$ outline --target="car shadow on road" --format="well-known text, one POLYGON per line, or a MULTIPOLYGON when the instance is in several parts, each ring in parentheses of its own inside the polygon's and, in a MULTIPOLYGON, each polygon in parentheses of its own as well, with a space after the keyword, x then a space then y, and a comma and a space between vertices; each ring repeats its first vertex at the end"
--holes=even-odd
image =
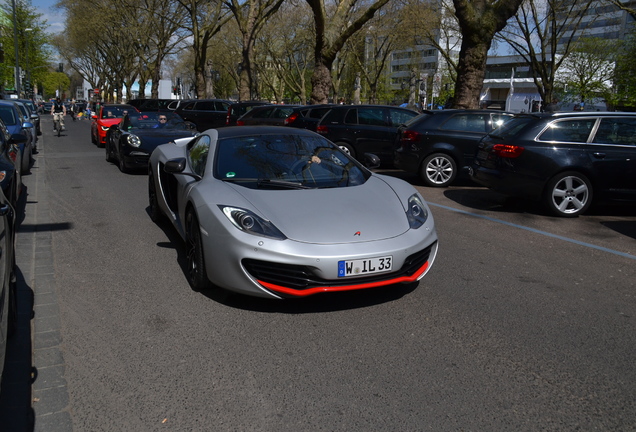
MULTIPOLYGON (((415 290, 419 283, 415 282, 407 284, 399 284, 383 287, 342 292, 323 293, 309 296, 305 298, 295 298, 280 300, 254 297, 232 292, 218 287, 213 287, 200 293, 201 295, 226 306, 234 308, 262 312, 296 314, 319 313, 362 308, 397 300, 415 290)), ((162 221, 158 225, 166 235, 168 241, 157 243, 158 247, 174 249, 177 253, 177 261, 186 279, 188 268, 184 242, 168 221, 162 221)), ((149 206, 146 211, 150 218, 149 206)))
MULTIPOLYGON (((31 323, 34 316, 34 293, 32 287, 28 285, 23 273, 17 264, 15 270, 15 283, 17 299, 17 324, 15 332, 10 336, 7 342, 5 364, 0 391, 0 430, 20 432, 29 432, 34 430, 34 412, 32 406, 32 386, 35 374, 32 356, 32 330, 31 323)), ((28 193, 25 185, 15 208, 15 222, 16 230, 24 231, 25 211, 28 193)))

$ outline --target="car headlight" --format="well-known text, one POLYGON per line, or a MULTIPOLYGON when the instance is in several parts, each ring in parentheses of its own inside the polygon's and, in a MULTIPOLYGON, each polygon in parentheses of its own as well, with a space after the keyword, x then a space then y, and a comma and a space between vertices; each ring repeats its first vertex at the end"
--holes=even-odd
POLYGON ((416 229, 422 226, 426 221, 428 217, 428 211, 426 207, 423 202, 416 193, 409 198, 408 203, 408 208, 406 212, 407 217, 409 224, 412 229, 416 229))
POLYGON ((141 144, 141 141, 139 137, 133 134, 130 134, 126 136, 127 142, 130 146, 138 148, 141 144))
POLYGON ((103 131, 108 131, 110 127, 108 126, 100 126, 103 131))
POLYGON ((260 217, 248 210, 234 207, 218 205, 219 207, 227 218, 232 222, 232 224, 242 231, 255 235, 281 240, 286 239, 285 235, 276 228, 271 222, 260 217))

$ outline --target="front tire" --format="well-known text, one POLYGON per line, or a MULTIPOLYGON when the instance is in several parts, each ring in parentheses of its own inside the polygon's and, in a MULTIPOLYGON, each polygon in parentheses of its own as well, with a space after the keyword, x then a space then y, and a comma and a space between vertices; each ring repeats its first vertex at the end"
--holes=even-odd
POLYGON ((119 170, 123 173, 127 173, 130 171, 129 170, 125 163, 123 155, 122 156, 121 151, 118 155, 118 166, 119 170))
POLYGON ((12 336, 16 333, 18 325, 18 316, 17 293, 17 284, 15 279, 15 275, 12 274, 10 283, 9 292, 8 324, 8 328, 7 332, 8 336, 12 336))
MULTIPOLYGON (((21 162, 21 169, 22 173, 27 174, 30 172, 30 167, 32 155, 32 151, 28 151, 27 153, 23 155, 21 162)), ((27 150, 25 145, 25 151, 27 150)))
POLYGON ((153 176, 152 171, 149 171, 149 181, 148 185, 149 201, 149 211, 151 220, 156 223, 159 223, 163 220, 164 216, 160 209, 156 189, 155 182, 153 176))
POLYGON ((105 147, 106 161, 112 163, 115 161, 112 155, 111 146, 108 145, 108 143, 106 143, 105 147))
POLYGON ((193 290, 200 291, 207 289, 210 285, 207 275, 205 264, 200 228, 197 217, 192 209, 187 213, 186 220, 186 247, 188 279, 193 290))
POLYGON ((552 178, 547 185, 544 197, 544 203, 550 212, 556 216, 565 217, 576 217, 585 212, 591 204, 593 195, 591 182, 585 175, 571 171, 561 173, 552 178))
POLYGON ((457 175, 457 164, 451 156, 443 153, 436 153, 426 157, 421 166, 420 171, 420 177, 429 187, 447 187, 454 181, 457 175))

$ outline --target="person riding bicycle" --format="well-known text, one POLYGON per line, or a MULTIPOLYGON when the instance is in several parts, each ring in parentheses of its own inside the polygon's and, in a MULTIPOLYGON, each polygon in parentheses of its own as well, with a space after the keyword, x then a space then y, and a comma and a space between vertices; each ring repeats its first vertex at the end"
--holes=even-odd
POLYGON ((64 130, 64 117, 66 114, 66 108, 59 97, 54 101, 51 109, 51 113, 54 117, 54 130, 57 130, 56 125, 59 118, 61 130, 64 130))

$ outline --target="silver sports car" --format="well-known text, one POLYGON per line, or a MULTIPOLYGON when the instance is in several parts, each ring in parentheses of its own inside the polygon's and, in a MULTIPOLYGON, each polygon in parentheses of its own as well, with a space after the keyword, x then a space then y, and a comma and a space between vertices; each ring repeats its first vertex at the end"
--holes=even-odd
MULTIPOLYGON (((214 286, 254 296, 277 298, 299 297, 324 292, 362 289, 417 281, 425 275, 433 264, 438 248, 437 236, 432 215, 425 201, 411 185, 401 180, 373 173, 323 137, 307 130, 281 127, 249 127, 243 126, 208 130, 193 139, 186 138, 156 147, 149 161, 149 197, 151 218, 156 222, 167 218, 185 241, 188 265, 188 279, 193 289, 200 290, 214 286)), ((377 156, 366 155, 371 164, 378 162, 377 156)))

